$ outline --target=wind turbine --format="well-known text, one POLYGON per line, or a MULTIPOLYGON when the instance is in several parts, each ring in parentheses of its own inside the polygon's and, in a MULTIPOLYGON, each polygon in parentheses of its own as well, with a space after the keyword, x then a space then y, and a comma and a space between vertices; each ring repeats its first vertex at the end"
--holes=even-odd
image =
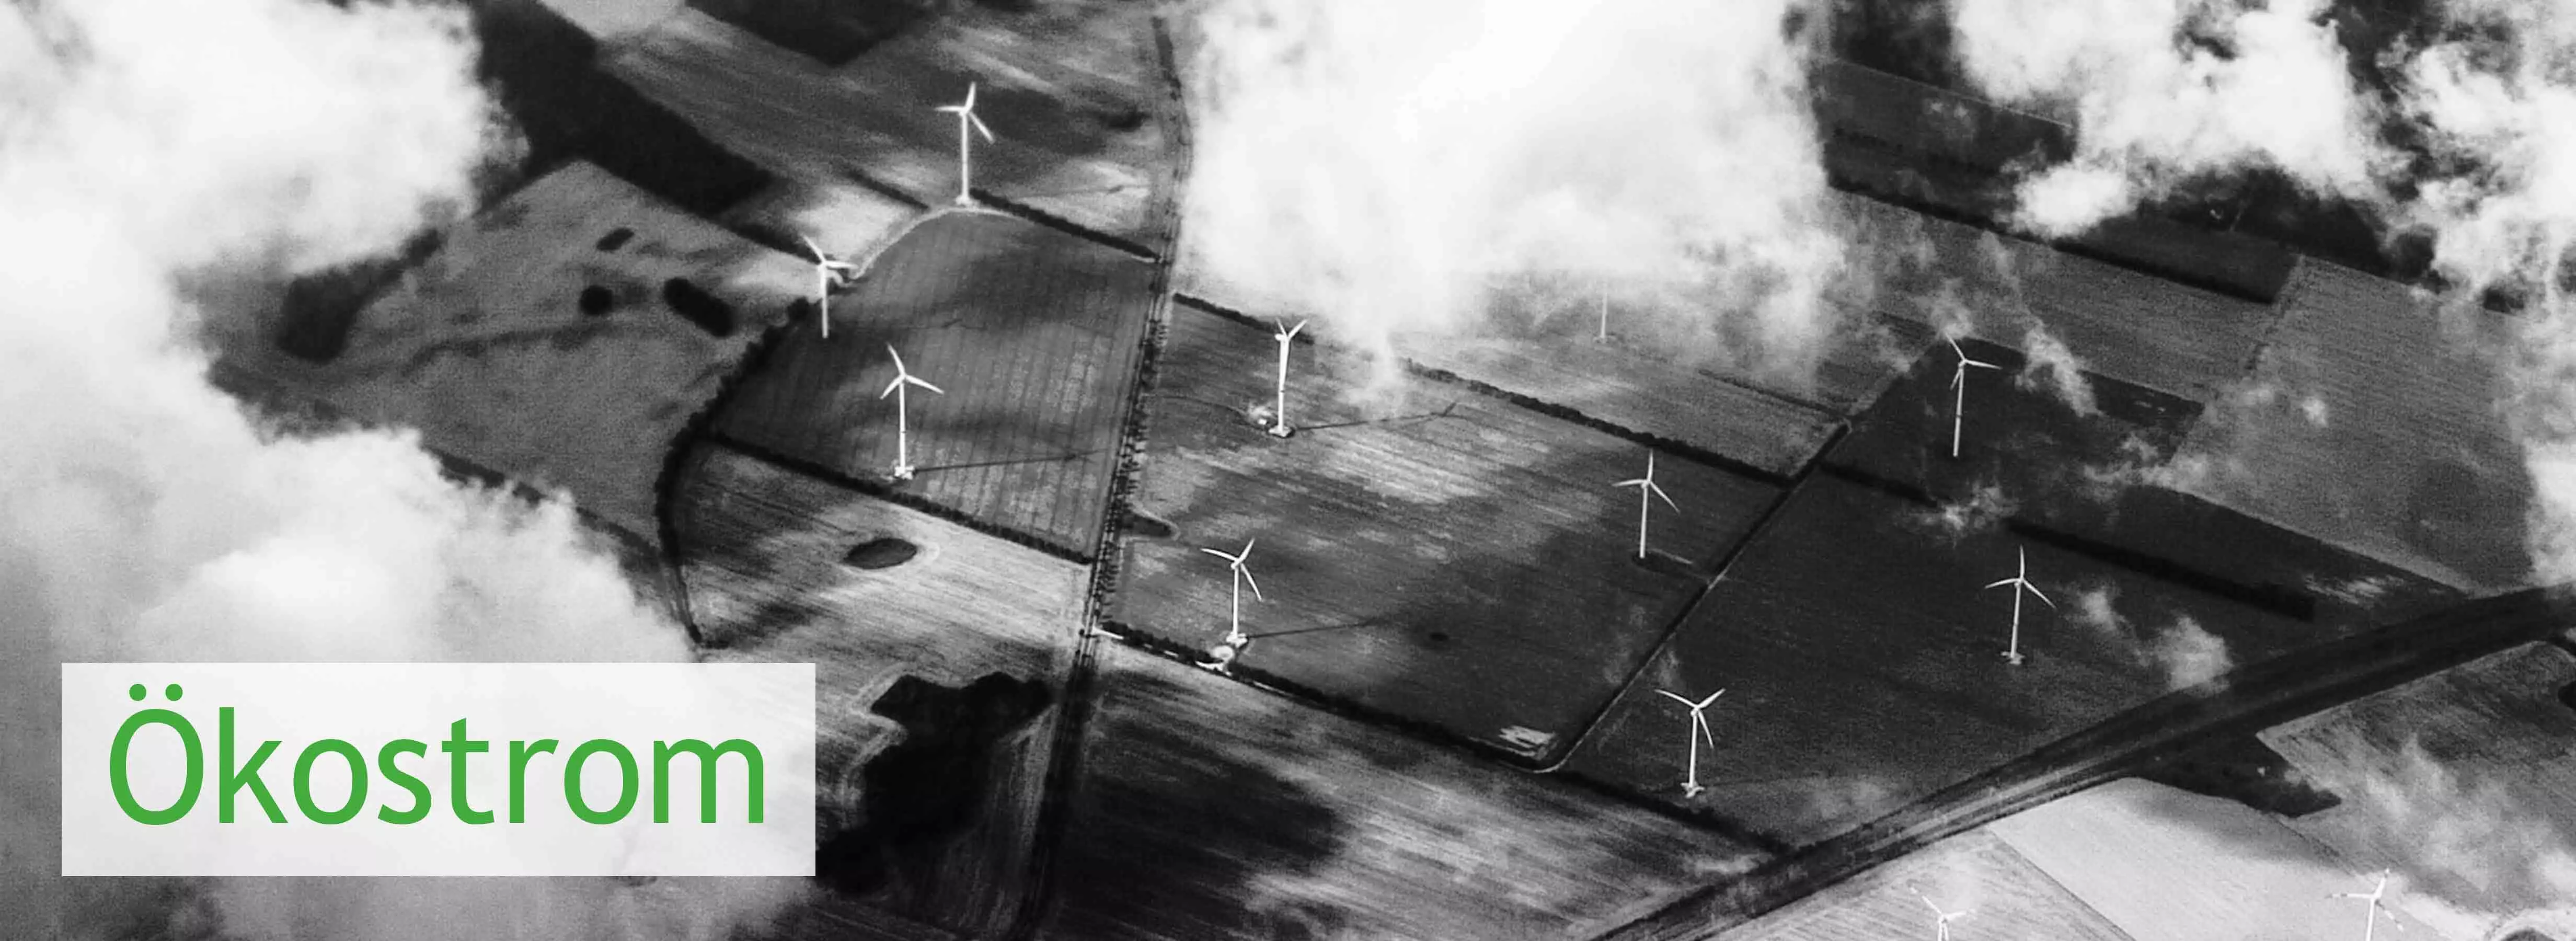
POLYGON ((2026 550, 2016 550, 2020 561, 2017 576, 1987 584, 1982 590, 1988 590, 1995 587, 2012 586, 2014 602, 2011 641, 2003 657, 2009 664, 2020 665, 2025 659, 2018 651, 2019 624, 2022 606, 2021 600, 2024 590, 2054 610, 2054 603, 2032 583, 2027 580, 2026 550))
POLYGON ((1691 725, 1686 782, 1682 785, 1685 797, 1695 797, 1705 789, 1696 779, 1696 760, 1700 742, 1706 738, 1711 748, 1715 747, 1713 733, 1704 713, 1726 690, 1722 689, 1701 700, 1694 701, 1675 693, 1658 689, 1658 693, 1684 706, 1689 710, 1691 725))
POLYGON ((1946 912, 1927 895, 1918 888, 1908 886, 1936 915, 1936 941, 1950 941, 1950 922, 1971 913, 1968 909, 1955 912, 1946 912))
POLYGON ((1285 438, 1294 433, 1285 416, 1285 385, 1292 341, 1308 322, 1302 321, 1293 328, 1278 324, 1275 334, 1279 347, 1275 408, 1269 433, 1276 437, 1285 438))
POLYGON ((1651 504, 1651 498, 1659 497, 1677 511, 1678 507, 1654 480, 1654 454, 1650 449, 1648 467, 1644 477, 1617 482, 1613 486, 1622 487, 1635 486, 1639 488, 1641 501, 1638 552, 1638 558, 1643 561, 1647 556, 1647 525, 1651 504))
POLYGON ((829 333, 828 300, 833 280, 836 275, 855 276, 859 270, 856 265, 832 259, 809 238, 799 235, 800 239, 814 256, 818 293, 819 322, 822 337, 828 339, 829 333))
POLYGON ((1607 332, 1608 302, 1608 288, 1606 282, 1600 286, 1599 301, 1599 327, 1596 337, 1596 342, 1607 343, 1609 339, 1607 332))
POLYGON ((1228 554, 1216 549, 1202 548, 1203 552, 1228 560, 1233 579, 1230 628, 1222 646, 1229 649, 1239 649, 1249 642, 1249 638, 1240 631, 1240 596, 1245 585, 1251 586, 1257 600, 1264 600, 1246 565, 1246 559, 1256 540, 1248 539, 1244 548, 1237 554, 1228 554))
POLYGON ((879 396, 881 400, 888 395, 896 395, 898 402, 898 455, 891 475, 897 481, 910 479, 915 469, 908 463, 908 398, 905 386, 916 385, 938 394, 944 394, 943 390, 909 373, 899 355, 892 346, 888 344, 887 349, 895 364, 896 376, 879 396))
POLYGON ((2368 893, 2352 892, 2329 896, 2335 898, 2362 899, 2367 901, 2370 913, 2367 917, 2364 941, 2371 941, 2375 936, 2375 930, 2380 918, 2386 917, 2393 926, 2403 931, 2403 925, 2382 906, 2382 899, 2391 875, 2391 870, 2384 869, 2378 876, 2374 889, 2368 893))
POLYGON ((989 142, 994 142, 994 135, 974 113, 977 84, 970 81, 969 91, 962 105, 938 106, 937 111, 957 114, 959 123, 960 190, 955 202, 961 206, 974 205, 971 195, 970 129, 981 134, 989 142))
POLYGON ((1959 456, 1964 404, 1964 389, 1965 377, 1969 368, 1976 367, 2001 370, 1998 365, 1970 359, 1953 338, 1945 337, 1957 358, 1957 365, 1950 385, 1954 391, 1953 447, 1951 456, 1955 459, 1959 456))

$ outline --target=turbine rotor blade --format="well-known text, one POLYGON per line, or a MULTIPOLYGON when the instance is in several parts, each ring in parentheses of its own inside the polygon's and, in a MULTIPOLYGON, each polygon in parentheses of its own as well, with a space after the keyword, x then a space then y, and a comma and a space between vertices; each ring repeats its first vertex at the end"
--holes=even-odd
POLYGON ((978 83, 970 81, 969 91, 962 108, 967 110, 971 110, 975 103, 977 95, 978 83))
POLYGON ((830 264, 824 252, 809 238, 800 233, 799 237, 819 263, 830 264))
POLYGON ((944 395, 944 390, 932 384, 918 378, 906 375, 904 380, 938 394, 944 395))
POLYGON ((983 122, 969 110, 966 114, 967 119, 976 131, 989 143, 995 142, 995 136, 983 122))
POLYGON ((2024 581, 2021 587, 2027 590, 2053 610, 2055 606, 2052 600, 2034 585, 2024 581))
POLYGON ((1705 709, 1723 695, 1726 690, 1721 689, 1710 696, 1700 701, 1695 707, 1699 709, 1705 709))
POLYGON ((1967 361, 1968 359, 1963 350, 1957 342, 1955 338, 1945 335, 1944 339, 1953 350, 1957 358, 1963 361, 1967 361))
POLYGON ((2018 580, 2009 578, 1988 584, 1980 590, 1985 590, 2012 584, 2018 580))
POLYGON ((886 348, 896 367, 899 376, 909 376, 908 371, 906 370, 898 352, 889 343, 886 348))
POLYGON ((1652 481, 1644 478, 1615 482, 1613 487, 1642 486, 1652 485, 1652 481))
POLYGON ((905 377, 898 375, 881 393, 879 398, 882 399, 891 395, 903 384, 905 377))
POLYGON ((1672 508, 1678 511, 1678 506, 1661 487, 1648 480, 1644 487, 1650 492, 1662 499, 1672 508))
POLYGON ((1237 560, 1234 556, 1221 552, 1223 551, 1203 547, 1201 551, 1205 553, 1229 560, 1231 562, 1237 560))
POLYGON ((1258 586, 1257 582, 1249 571, 1248 567, 1238 560, 1233 566, 1244 579, 1247 586, 1251 588, 1257 600, 1266 600, 1258 586))
POLYGON ((1692 701, 1678 694, 1659 689, 1655 691, 1661 695, 1679 703, 1687 707, 1693 707, 1694 705, 1692 701))

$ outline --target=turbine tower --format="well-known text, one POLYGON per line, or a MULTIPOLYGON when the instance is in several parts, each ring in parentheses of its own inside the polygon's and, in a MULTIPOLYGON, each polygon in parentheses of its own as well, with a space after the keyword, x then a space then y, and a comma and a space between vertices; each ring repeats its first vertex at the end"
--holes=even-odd
POLYGON ((1954 392, 1953 445, 1951 455, 1954 459, 1959 456, 1964 407, 1964 385, 1968 368, 1975 367, 2001 370, 1998 365, 1970 359, 1953 338, 1945 338, 1957 358, 1957 365, 1950 385, 1954 392))
POLYGON ((1706 789, 1697 781, 1696 772, 1697 753, 1701 742, 1704 738, 1711 748, 1715 747, 1713 732, 1704 712, 1726 691, 1722 689, 1701 700, 1694 701, 1675 693, 1658 689, 1658 693, 1684 706, 1689 712, 1691 727, 1688 739, 1687 775, 1682 789, 1686 797, 1695 797, 1706 789))
POLYGON ((1946 912, 1927 895, 1918 888, 1908 886, 1932 911, 1936 917, 1936 934, 1935 941, 1950 941, 1951 935, 1950 923, 1954 920, 1970 914, 1969 909, 1956 912, 1946 912))
POLYGON ((1239 649, 1249 642, 1249 638, 1240 631, 1240 598, 1244 587, 1250 585, 1257 600, 1265 600, 1249 572, 1246 562, 1248 555, 1256 540, 1248 539, 1244 548, 1237 554, 1228 554, 1216 549, 1202 548, 1203 552, 1228 560, 1233 581, 1229 632, 1223 642, 1223 646, 1230 649, 1239 649))
POLYGON ((900 481, 910 479, 915 469, 908 462, 908 405, 907 386, 918 386, 937 394, 944 394, 943 390, 909 373, 899 355, 892 346, 888 344, 887 349, 895 364, 896 376, 879 396, 881 400, 888 395, 896 395, 898 402, 898 455, 892 471, 893 479, 900 481))
POLYGON ((1638 487, 1640 491, 1640 520, 1637 558, 1641 560, 1647 559, 1647 527, 1652 498, 1660 498, 1677 511, 1678 507, 1654 480, 1654 454, 1650 449, 1648 467, 1644 477, 1617 482, 1616 487, 1638 487))
POLYGON ((969 90, 963 104, 937 107, 936 111, 957 114, 959 126, 960 188, 955 203, 960 206, 975 205, 971 193, 970 129, 982 135, 988 142, 994 142, 994 135, 974 112, 977 90, 977 83, 970 82, 969 90))
POLYGON ((2382 906, 2382 899, 2391 876, 2391 870, 2384 869, 2377 875, 2374 889, 2367 893, 2354 892, 2337 894, 2329 897, 2366 900, 2369 912, 2366 918, 2364 941, 2373 941, 2377 924, 2383 916, 2396 928, 2403 930, 2402 924, 2382 906))
POLYGON ((1284 439, 1294 433, 1285 416, 1285 389, 1291 345, 1295 336, 1307 325, 1307 321, 1302 321, 1292 329, 1282 324, 1276 325, 1275 336, 1279 346, 1275 407, 1269 434, 1284 439))
POLYGON ((2016 576, 1990 583, 1980 590, 1989 590, 1996 587, 2012 586, 2014 604, 2011 639, 2003 658, 2009 663, 2017 666, 2024 662, 2024 657, 2018 651, 2019 625, 2022 607, 2021 598, 2025 591, 2054 610, 2054 603, 2032 583, 2027 580, 2026 550, 2016 550, 2021 564, 2016 576))
POLYGON ((814 256, 817 279, 819 322, 822 337, 828 340, 829 330, 828 299, 836 276, 855 276, 859 270, 856 265, 830 258, 811 239, 800 235, 800 239, 814 256))

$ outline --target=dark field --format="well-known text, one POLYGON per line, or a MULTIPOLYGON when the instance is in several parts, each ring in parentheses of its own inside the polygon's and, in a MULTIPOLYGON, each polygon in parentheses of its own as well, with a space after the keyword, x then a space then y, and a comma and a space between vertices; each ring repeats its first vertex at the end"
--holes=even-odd
POLYGON ((1338 400, 1341 357, 1300 342, 1292 360, 1289 410, 1296 436, 1278 440, 1247 422, 1245 407, 1271 401, 1277 348, 1269 330, 1186 307, 1177 309, 1148 409, 1151 434, 1134 503, 1138 513, 1173 527, 1170 538, 1131 540, 1112 618, 1133 630, 1199 649, 1225 633, 1230 582, 1225 563, 1200 548, 1236 549, 1258 538, 1249 566, 1269 600, 1245 599, 1245 631, 1256 639, 1237 666, 1537 760, 1555 756, 1638 664, 1780 492, 1778 486, 1664 455, 1656 478, 1682 510, 1657 502, 1651 565, 1635 561, 1637 493, 1610 485, 1645 471, 1645 447, 1448 384, 1410 381, 1399 416, 1373 422, 1338 400))
POLYGON ((2175 475, 2168 462, 2203 409, 2198 403, 2098 376, 2087 377, 2099 414, 2083 417, 2049 388, 2024 384, 2025 359, 2015 351, 1971 340, 1961 343, 1971 357, 2006 368, 1970 370, 1960 458, 1949 457, 1954 353, 1937 341, 1826 456, 1833 472, 1943 504, 1917 511, 1918 516, 1955 508, 1963 529, 2001 524, 2026 536, 2298 618, 2351 626, 2395 620, 2459 596, 2438 583, 2161 485, 2175 475))
POLYGON ((1097 542, 1120 419, 1153 299, 1150 266, 1126 255, 994 212, 958 213, 927 221, 882 253, 857 287, 834 298, 832 337, 824 340, 810 322, 793 327, 722 408, 713 428, 727 438, 857 479, 884 480, 896 457, 896 401, 878 396, 895 375, 886 345, 894 345, 912 374, 945 390, 944 395, 913 387, 907 391, 913 480, 899 485, 907 492, 1071 553, 1089 554, 1097 542))
POLYGON ((1760 860, 1758 853, 1711 833, 1537 776, 1468 758, 1150 655, 1112 645, 1100 655, 1097 705, 1084 733, 1080 775, 1071 788, 1055 886, 1039 938, 1198 941, 1217 939, 1453 938, 1496 939, 1591 937, 1699 884, 1723 878, 1760 860))
POLYGON ((1570 770, 1696 810, 1708 811, 1798 846, 1829 836, 2190 682, 2337 633, 2005 533, 1949 534, 1913 521, 1914 506, 1830 475, 1811 478, 1752 543, 1571 761, 1570 770), (1711 715, 1719 744, 1702 755, 1701 779, 1712 791, 1695 801, 1680 798, 1686 713, 1653 691, 1658 687, 1689 693, 1729 689, 1711 715), (2013 599, 1978 586, 2015 574, 2015 549, 2028 549, 2030 578, 2057 602, 2057 610, 2024 599, 2021 667, 2003 664, 2013 599))
POLYGON ((841 184, 858 175, 869 185, 933 205, 953 199, 958 186, 956 118, 933 109, 960 101, 970 82, 980 82, 977 111, 999 140, 974 140, 973 181, 976 191, 1127 242, 1159 249, 1171 233, 1157 208, 1171 173, 1170 136, 1158 111, 1165 97, 1152 31, 1152 3, 1046 4, 1023 13, 963 4, 913 23, 837 68, 795 54, 695 8, 684 8, 617 47, 604 67, 724 146, 783 176, 841 184))
POLYGON ((1018 903, 1065 673, 1070 669, 1085 573, 1071 563, 785 470, 722 447, 706 446, 682 461, 669 512, 697 629, 717 659, 815 663, 821 846, 817 876, 840 892, 913 919, 977 936, 996 930, 1018 903), (917 547, 913 558, 871 571, 843 562, 851 548, 890 537, 917 547))

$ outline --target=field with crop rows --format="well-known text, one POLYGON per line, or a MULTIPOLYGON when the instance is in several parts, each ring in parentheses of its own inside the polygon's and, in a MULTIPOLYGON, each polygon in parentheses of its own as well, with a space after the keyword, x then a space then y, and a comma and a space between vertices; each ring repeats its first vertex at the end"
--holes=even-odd
POLYGON ((911 387, 904 391, 910 460, 918 476, 899 486, 928 500, 1072 553, 1089 554, 1096 544, 1122 414, 1153 301, 1149 265, 1115 251, 998 213, 945 214, 921 224, 883 252, 857 287, 834 298, 830 338, 810 324, 789 331, 737 387, 714 424, 725 438, 858 479, 885 480, 897 457, 898 401, 882 395, 896 375, 888 346, 899 352, 908 371, 943 392, 911 387))
MULTIPOLYGON (((1086 573, 1069 562, 786 470, 720 446, 705 446, 684 461, 671 510, 696 626, 719 658, 817 664, 818 772, 828 870, 836 835, 869 843, 848 866, 877 873, 852 893, 903 915, 970 933, 989 931, 1007 916, 1020 890, 1065 671, 1069 670, 1086 573), (938 689, 963 690, 995 673, 1044 691, 1032 714, 984 739, 945 743, 939 731, 881 713, 896 690, 940 701, 938 689), (876 781, 865 769, 904 748, 952 760, 928 774, 917 759, 905 759, 922 780, 876 781), (890 567, 869 569, 845 561, 854 548, 889 538, 909 543, 917 554, 890 567)), ((929 718, 953 735, 987 705, 954 696, 961 708, 929 718)))
POLYGON ((2333 633, 2001 531, 1949 534, 1898 499, 1831 476, 1803 483, 1578 750, 1569 769, 1681 807, 1712 813, 1799 846, 1834 834, 2233 664, 2263 657, 2333 633), (1711 789, 1696 800, 1683 798, 1687 713, 1654 691, 1661 688, 1696 697, 1723 687, 1728 694, 1711 713, 1718 743, 1701 755, 1700 780, 1711 789), (2023 599, 2020 667, 2005 664, 2014 598, 1979 586, 2016 574, 2016 550, 2028 551, 2030 577, 2059 607, 2023 599))
POLYGON ((1654 646, 1781 490, 1775 484, 1665 456, 1657 462, 1657 482, 1681 509, 1656 502, 1649 562, 1636 559, 1638 492, 1612 484, 1644 474, 1649 451, 1641 445, 1536 413, 1454 384, 1409 380, 1392 416, 1374 418, 1342 401, 1338 378, 1351 366, 1343 353, 1301 341, 1292 351, 1289 415, 1296 435, 1277 440, 1246 420, 1246 407, 1272 400, 1277 346, 1269 330, 1184 306, 1176 310, 1149 409, 1151 432, 1134 508, 1172 532, 1130 540, 1113 618, 1134 631, 1203 649, 1226 633, 1231 582, 1226 563, 1200 549, 1235 551, 1258 539, 1249 566, 1266 600, 1245 596, 1245 631, 1256 640, 1237 665, 1343 700, 1426 723, 1537 760, 1556 755, 1654 646))
POLYGON ((1759 861, 1759 854, 1715 835, 1540 776, 1526 774, 1338 717, 1197 669, 1112 645, 1101 653, 1097 708, 1086 728, 1080 777, 1071 785, 1068 829, 1054 866, 1058 882, 1040 937, 1189 941, 1382 937, 1507 939, 1585 937, 1607 930, 1700 883, 1724 878, 1759 861))

